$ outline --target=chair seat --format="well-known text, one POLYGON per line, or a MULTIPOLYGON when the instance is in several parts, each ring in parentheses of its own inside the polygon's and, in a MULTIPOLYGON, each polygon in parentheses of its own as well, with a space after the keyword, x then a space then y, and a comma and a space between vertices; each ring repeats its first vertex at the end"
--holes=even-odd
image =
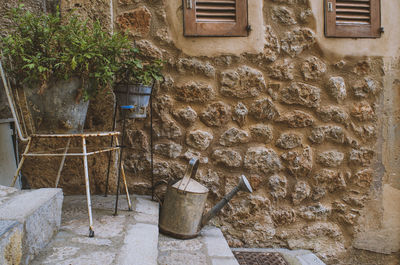
POLYGON ((87 132, 81 133, 61 134, 32 134, 31 138, 60 138, 79 137, 100 137, 113 136, 120 135, 120 132, 116 131, 111 131, 109 132, 87 132))

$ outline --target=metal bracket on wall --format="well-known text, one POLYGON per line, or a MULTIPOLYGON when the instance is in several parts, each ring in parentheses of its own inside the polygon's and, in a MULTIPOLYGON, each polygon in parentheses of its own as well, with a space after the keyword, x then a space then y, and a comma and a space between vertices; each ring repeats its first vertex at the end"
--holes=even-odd
POLYGON ((328 12, 333 12, 333 3, 332 2, 328 2, 328 12))

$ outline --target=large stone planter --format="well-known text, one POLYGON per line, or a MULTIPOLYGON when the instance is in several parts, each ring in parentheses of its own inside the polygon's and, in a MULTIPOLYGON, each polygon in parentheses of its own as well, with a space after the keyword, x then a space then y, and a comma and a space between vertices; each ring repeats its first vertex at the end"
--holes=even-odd
POLYGON ((42 94, 38 94, 39 88, 32 89, 25 86, 24 91, 28 105, 29 110, 35 127, 36 133, 78 133, 83 131, 85 121, 89 102, 82 99, 78 102, 76 102, 76 98, 78 91, 81 87, 82 83, 81 79, 77 78, 72 78, 65 81, 60 81, 52 83, 42 94))

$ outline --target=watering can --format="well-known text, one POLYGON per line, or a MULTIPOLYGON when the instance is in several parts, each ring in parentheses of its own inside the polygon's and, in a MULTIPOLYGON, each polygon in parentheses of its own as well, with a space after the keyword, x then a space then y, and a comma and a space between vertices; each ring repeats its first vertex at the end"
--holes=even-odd
POLYGON ((252 187, 244 175, 241 176, 238 185, 213 207, 210 211, 203 215, 206 201, 209 190, 198 182, 193 179, 197 171, 199 163, 198 159, 194 158, 189 161, 186 172, 183 178, 174 184, 168 186, 164 202, 161 209, 159 224, 160 232, 173 237, 183 239, 195 238, 199 233, 202 227, 204 226, 240 191, 252 192, 252 187))

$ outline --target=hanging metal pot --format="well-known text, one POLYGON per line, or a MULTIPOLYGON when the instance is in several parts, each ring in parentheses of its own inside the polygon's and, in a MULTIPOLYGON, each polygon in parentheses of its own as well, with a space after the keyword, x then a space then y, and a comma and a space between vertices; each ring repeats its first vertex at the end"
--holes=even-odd
POLYGON ((240 191, 252 192, 251 186, 244 175, 241 176, 238 185, 219 202, 207 213, 204 216, 203 213, 208 193, 208 189, 193 179, 192 179, 196 174, 199 162, 198 159, 194 158, 190 160, 189 165, 183 178, 179 181, 172 185, 168 186, 164 202, 162 206, 160 215, 159 226, 161 232, 176 238, 185 239, 193 238, 197 236, 204 225, 211 219, 240 191))
POLYGON ((128 112, 126 117, 135 119, 138 118, 146 118, 147 114, 147 108, 149 104, 152 92, 152 88, 154 83, 149 85, 137 84, 123 84, 121 83, 116 85, 114 92, 116 95, 117 104, 120 106, 133 106, 132 111, 128 112))

